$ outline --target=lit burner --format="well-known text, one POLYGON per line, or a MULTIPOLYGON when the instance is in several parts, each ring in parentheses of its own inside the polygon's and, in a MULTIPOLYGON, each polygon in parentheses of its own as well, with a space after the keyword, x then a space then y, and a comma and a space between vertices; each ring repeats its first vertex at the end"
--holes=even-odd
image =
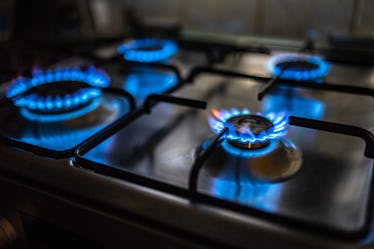
POLYGON ((268 70, 275 76, 279 76, 283 79, 300 80, 306 80, 304 81, 312 80, 316 80, 321 78, 325 76, 328 72, 329 68, 329 64, 324 60, 318 56, 292 53, 287 54, 283 54, 277 55, 271 58, 267 66, 268 70))
POLYGON ((217 134, 221 132, 226 126, 228 129, 228 133, 226 137, 229 144, 237 148, 244 149, 258 149, 266 147, 271 144, 271 140, 284 136, 287 132, 288 120, 288 115, 284 112, 278 113, 280 114, 271 113, 264 115, 260 113, 253 114, 247 109, 240 110, 236 109, 226 110, 219 110, 213 109, 212 114, 209 118, 209 123, 213 131, 217 134))
POLYGON ((155 38, 144 38, 132 40, 123 44, 118 47, 118 52, 123 55, 125 59, 130 61, 145 62, 155 62, 164 60, 174 55, 178 51, 178 47, 176 43, 170 40, 161 39, 155 38))
MULTIPOLYGON (((217 174, 217 166, 222 165, 228 169, 232 170, 232 160, 241 159, 235 164, 240 169, 246 169, 242 173, 248 172, 248 178, 253 182, 259 180, 259 181, 274 182, 288 179, 299 171, 302 164, 302 153, 292 142, 282 137, 286 134, 288 125, 288 116, 285 112, 275 113, 271 113, 264 115, 260 113, 253 114, 247 109, 240 110, 236 109, 226 110, 219 110, 213 109, 212 114, 209 118, 209 123, 213 131, 217 134, 227 127, 228 131, 226 133, 223 141, 207 164, 213 174, 217 174)), ((208 147, 214 139, 210 139, 203 142, 197 152, 197 156, 208 147)), ((232 173, 227 175, 222 175, 222 177, 231 177, 232 173)))
POLYGON ((109 76, 102 71, 98 70, 94 67, 90 67, 85 71, 75 67, 69 68, 49 70, 44 72, 39 70, 34 70, 32 78, 28 78, 20 77, 12 82, 6 93, 6 97, 10 98, 25 92, 33 87, 37 87, 34 93, 15 99, 14 104, 19 107, 22 107, 20 111, 24 117, 30 120, 36 120, 44 122, 60 121, 75 118, 83 115, 93 110, 99 105, 102 93, 100 89, 82 87, 82 83, 96 87, 108 87, 110 82, 109 76))

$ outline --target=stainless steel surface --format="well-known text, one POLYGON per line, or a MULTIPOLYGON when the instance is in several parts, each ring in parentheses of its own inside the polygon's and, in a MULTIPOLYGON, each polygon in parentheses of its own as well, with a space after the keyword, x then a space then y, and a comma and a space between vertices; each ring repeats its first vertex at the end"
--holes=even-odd
MULTIPOLYGON (((201 190, 207 192, 211 191, 209 185, 213 185, 213 192, 223 198, 235 201, 237 199, 240 201, 243 197, 247 201, 253 197, 252 194, 257 189, 268 189, 270 181, 274 183, 289 179, 299 171, 302 165, 302 152, 290 141, 283 139, 276 141, 272 141, 267 149, 271 146, 271 150, 261 155, 258 150, 239 150, 237 155, 233 155, 227 152, 224 148, 230 148, 230 144, 225 141, 222 146, 215 153, 210 160, 206 161, 206 168, 203 172, 201 183, 202 185, 201 190), (210 179, 209 175, 218 176, 217 179, 210 179), (210 184, 203 184, 208 182, 210 184)), ((263 192, 257 195, 263 196, 263 192)), ((236 150, 235 146, 230 149, 236 150)))
MULTIPOLYGON (((373 99, 369 96, 362 96, 350 94, 314 90, 298 89, 295 90, 279 89, 263 99, 263 104, 258 102, 253 96, 249 96, 252 105, 262 104, 265 111, 279 111, 285 108, 289 111, 291 115, 301 116, 358 126, 374 131, 374 119, 372 114, 373 99), (275 102, 279 104, 276 106, 270 104, 275 102)), ((331 63, 329 73, 324 80, 330 83, 368 87, 374 88, 374 70, 372 66, 331 63)), ((217 66, 220 68, 228 69, 237 71, 247 73, 269 76, 269 72, 265 69, 270 56, 264 55, 247 55, 240 59, 234 58, 231 61, 217 66)), ((241 89, 256 94, 259 90, 259 85, 251 84, 252 80, 235 80, 239 85, 232 90, 236 94, 241 89)))
MULTIPOLYGON (((51 164, 51 159, 41 158, 32 154, 13 150, 2 146, 0 157, 7 160, 7 164, 1 164, 2 174, 0 178, 0 183, 14 182, 12 187, 27 186, 31 183, 19 183, 16 177, 13 181, 7 174, 19 176, 34 183, 25 194, 33 197, 35 192, 39 192, 51 199, 56 196, 59 207, 64 200, 69 204, 82 208, 86 206, 95 210, 103 216, 120 219, 124 223, 134 223, 119 214, 113 214, 113 209, 126 212, 168 225, 174 230, 157 230, 157 233, 173 238, 172 231, 181 228, 186 232, 193 234, 201 234, 205 237, 220 244, 228 245, 229 247, 246 248, 250 245, 265 248, 280 248, 333 249, 360 248, 360 245, 350 242, 343 242, 337 239, 318 236, 311 233, 304 233, 299 230, 284 227, 274 223, 253 216, 249 216, 203 204, 192 203, 188 200, 130 183, 71 166, 68 160, 58 160, 51 164), (72 194, 67 200, 65 195, 55 195, 59 191, 72 194), (24 163, 18 163, 22 156, 24 163), (101 203, 100 208, 95 203, 101 203), (91 200, 91 205, 86 203, 91 200)), ((66 226, 70 229, 74 229, 74 226, 82 227, 80 221, 75 225, 73 220, 77 221, 76 216, 59 216, 52 210, 43 210, 53 222, 60 223, 67 219, 71 224, 66 226)), ((14 194, 8 192, 15 200, 8 204, 33 215, 41 215, 39 210, 32 207, 19 207, 22 192, 14 194)), ((108 230, 108 227, 90 227, 79 230, 87 235, 108 230)), ((118 240, 113 240, 113 235, 106 234, 106 240, 113 241, 109 248, 119 248, 112 244, 118 240)), ((85 216, 89 213, 84 210, 79 217, 85 216)), ((184 243, 195 243, 187 238, 184 243)), ((32 203, 35 199, 25 199, 32 203)))
MULTIPOLYGON (((32 182, 33 191, 82 206, 92 208, 107 215, 126 220, 122 212, 146 219, 146 224, 156 222, 163 225, 153 231, 163 237, 174 237, 173 230, 181 230, 183 235, 174 235, 185 243, 188 239, 187 233, 222 245, 240 248, 254 247, 269 248, 357 248, 374 242, 373 231, 359 240, 342 239, 322 233, 319 229, 305 228, 309 225, 351 233, 361 231, 368 220, 368 204, 370 200, 373 160, 363 156, 364 144, 358 138, 290 126, 285 141, 287 149, 281 150, 280 154, 290 152, 290 160, 278 160, 278 156, 268 158, 275 165, 285 165, 287 177, 278 182, 269 182, 262 180, 257 166, 268 162, 258 158, 249 162, 228 154, 221 148, 208 159, 201 172, 198 181, 198 192, 258 210, 267 214, 281 216, 287 218, 285 222, 280 222, 275 219, 246 214, 197 202, 117 179, 100 175, 84 168, 72 166, 70 160, 51 160, 1 146, 0 182, 10 183, 13 176, 18 181, 32 182), (287 222, 288 217, 306 225, 296 228, 287 222), (294 145, 298 148, 287 150, 294 145)), ((209 101, 208 110, 198 110, 166 104, 158 104, 151 114, 143 116, 90 151, 84 157, 120 170, 124 170, 187 189, 188 177, 195 159, 204 143, 215 136, 208 124, 210 109, 248 108, 254 112, 268 112, 287 111, 292 115, 359 126, 374 131, 373 98, 356 95, 278 87, 261 101, 257 101, 257 93, 264 84, 251 80, 241 80, 216 76, 201 75, 191 84, 177 91, 174 95, 209 101)), ((361 86, 373 86, 373 68, 356 68, 349 71, 343 65, 332 65, 332 74, 327 77, 338 84, 353 79, 361 86)), ((241 58, 233 58, 219 67, 267 75, 265 68, 268 56, 247 55, 241 58)), ((106 67, 112 76, 114 86, 123 87, 125 73, 118 71, 119 65, 106 67)), ((190 61, 194 62, 194 56, 182 55, 178 57, 184 74, 191 68, 190 61)), ((52 217, 57 223, 59 217, 52 217)))
MULTIPOLYGON (((239 181, 235 179, 234 167, 241 158, 229 160, 217 152, 206 164, 216 168, 214 172, 208 170, 208 166, 204 168, 199 179, 199 190, 212 196, 225 199, 268 212, 335 229, 346 232, 356 232, 362 229, 365 223, 369 198, 373 161, 363 155, 364 145, 360 139, 291 126, 286 138, 302 150, 303 160, 299 173, 285 181, 271 184, 247 181, 246 173, 241 173, 239 181)), ((209 111, 198 111, 161 104, 148 116, 144 116, 88 153, 85 157, 100 163, 172 184, 184 188, 188 188, 188 176, 196 156, 196 151, 202 143, 213 136, 207 122, 209 111)), ((265 97, 261 103, 255 98, 262 84, 254 81, 208 76, 201 76, 192 84, 177 92, 178 96, 187 97, 209 101, 209 109, 249 108, 253 112, 261 111, 265 112, 286 110, 292 115, 354 125, 373 130, 372 98, 348 94, 281 88, 265 97)), ((251 56, 252 60, 258 63, 257 68, 264 73, 263 68, 267 60, 256 60, 256 56, 251 56)), ((367 76, 358 73, 358 82, 367 76)), ((239 61, 237 68, 244 67, 239 61)))

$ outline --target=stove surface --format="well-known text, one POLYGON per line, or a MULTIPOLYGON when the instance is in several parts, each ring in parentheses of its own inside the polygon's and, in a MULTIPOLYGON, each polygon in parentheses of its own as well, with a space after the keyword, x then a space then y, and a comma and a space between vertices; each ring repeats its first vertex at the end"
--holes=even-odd
MULTIPOLYGON (((259 245, 262 240, 254 237, 268 235, 275 236, 269 244, 295 248, 302 244, 311 248, 340 248, 374 243, 371 228, 373 159, 363 154, 368 145, 358 137, 302 127, 293 123, 293 117, 358 127, 374 133, 373 96, 346 91, 322 90, 306 84, 348 85, 369 90, 374 88, 374 67, 330 62, 327 76, 314 82, 305 82, 306 87, 296 87, 280 83, 259 100, 258 95, 267 84, 260 77, 272 80, 267 66, 271 59, 270 55, 247 53, 227 56, 223 62, 208 65, 199 52, 191 52, 182 48, 171 60, 151 64, 131 62, 122 63, 118 60, 98 60, 76 57, 61 62, 57 65, 98 65, 111 77, 111 88, 126 89, 134 98, 138 108, 131 109, 128 100, 122 100, 114 92, 104 93, 104 110, 91 114, 98 122, 94 123, 90 117, 55 123, 31 122, 21 116, 14 106, 3 107, 0 123, 1 135, 26 144, 30 143, 57 152, 72 149, 76 153, 62 154, 62 160, 43 159, 38 167, 38 156, 4 147, 4 157, 11 155, 14 162, 17 156, 30 158, 28 168, 18 162, 15 167, 1 165, 2 170, 12 172, 67 192, 74 191, 76 184, 83 183, 74 194, 186 231, 239 248, 245 248, 252 242, 259 245), (286 136, 268 141, 262 148, 243 149, 227 141, 225 133, 213 132, 208 122, 213 110, 233 110, 249 109, 253 113, 287 113, 290 117, 286 136), (216 71, 226 71, 258 76, 258 78, 232 77, 226 74, 211 72, 216 71), (94 189, 103 188, 95 194, 90 187, 94 182, 100 184, 94 189), (218 225, 226 227, 224 235, 217 233, 218 225), (203 69, 193 77, 188 77, 195 68, 203 69), (63 184, 62 175, 71 180, 70 184, 63 184), (203 102, 192 102, 185 99, 207 101, 206 110, 203 102), (154 93, 153 100, 146 97, 154 93)), ((48 157, 45 151, 34 149, 33 153, 48 157)))
MULTIPOLYGON (((372 122, 372 98, 366 97, 333 93, 318 93, 296 89, 279 89, 265 97, 260 103, 256 97, 263 84, 257 82, 206 76, 202 76, 191 84, 176 92, 176 96, 208 101, 208 110, 193 110, 162 103, 154 109, 151 114, 143 116, 87 153, 84 158, 121 170, 137 174, 187 189, 191 170, 200 148, 215 136, 208 125, 209 109, 249 108, 254 112, 269 112, 286 111, 293 115, 354 125, 371 128, 372 122), (343 100, 336 103, 336 99, 343 100)), ((210 195, 274 214, 295 218, 311 223, 327 226, 346 232, 357 232, 365 226, 369 198, 372 167, 372 159, 363 157, 364 145, 360 139, 297 127, 289 126, 286 139, 294 143, 302 153, 302 165, 300 170, 293 178, 280 182, 271 183, 252 180, 247 168, 247 161, 239 156, 234 156, 222 148, 218 150, 208 159, 199 176, 198 191, 210 195)), ((280 164, 277 158, 265 163, 280 164)))

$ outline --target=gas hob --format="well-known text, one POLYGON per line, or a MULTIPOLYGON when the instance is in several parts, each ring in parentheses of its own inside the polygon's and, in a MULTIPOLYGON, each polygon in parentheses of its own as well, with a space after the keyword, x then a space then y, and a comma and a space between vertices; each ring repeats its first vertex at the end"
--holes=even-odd
MULTIPOLYGON (((371 183, 374 153, 373 84, 373 67, 324 61, 323 57, 311 51, 261 51, 250 52, 234 49, 211 59, 211 53, 191 49, 166 39, 144 38, 129 41, 112 50, 112 55, 105 57, 96 56, 76 57, 60 62, 48 69, 40 69, 3 85, 5 98, 0 102, 2 115, 0 120, 3 163, 1 164, 2 178, 22 182, 42 192, 113 215, 128 222, 147 228, 165 240, 190 248, 227 246, 241 248, 260 246, 267 248, 330 248, 363 247, 373 243, 371 183)), ((59 224, 64 222, 55 217, 43 216, 37 204, 38 208, 32 211, 23 206, 17 206, 22 212, 59 224)), ((106 245, 108 238, 103 238, 101 242, 106 245)))

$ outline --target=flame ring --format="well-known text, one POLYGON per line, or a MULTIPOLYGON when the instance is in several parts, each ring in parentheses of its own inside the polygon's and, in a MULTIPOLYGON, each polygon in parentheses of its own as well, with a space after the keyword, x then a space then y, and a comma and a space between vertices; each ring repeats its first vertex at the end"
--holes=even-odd
MULTIPOLYGON (((51 70, 45 72, 39 71, 34 72, 32 78, 28 78, 20 77, 12 82, 5 95, 10 98, 26 91, 33 87, 44 85, 49 83, 71 81, 83 82, 92 86, 103 87, 109 86, 110 79, 104 72, 96 70, 94 67, 89 67, 87 71, 83 71, 78 68, 70 68, 51 70)), ((15 105, 21 107, 26 107, 31 110, 64 110, 64 109, 90 102, 93 99, 101 95, 101 91, 98 89, 93 89, 85 88, 79 90, 73 94, 64 96, 46 97, 40 96, 36 93, 28 95, 19 99, 15 100, 15 105)))
POLYGON ((277 55, 271 58, 268 63, 267 66, 268 71, 274 76, 279 76, 283 79, 298 80, 302 80, 306 81, 319 79, 323 77, 328 73, 329 69, 329 64, 324 60, 318 56, 301 54, 292 53, 283 54, 277 55), (298 69, 286 68, 283 72, 279 64, 283 63, 292 62, 296 62, 298 61, 304 61, 308 63, 316 65, 316 69, 310 69, 302 70, 298 69))
POLYGON ((164 60, 174 55, 178 51, 178 47, 176 43, 170 40, 154 38, 144 38, 132 40, 123 44, 118 47, 118 53, 122 54, 125 59, 129 61, 146 62, 155 62, 164 60))
POLYGON ((250 111, 247 109, 237 110, 239 109, 224 110, 220 110, 212 109, 212 115, 207 119, 213 132, 217 134, 221 132, 224 128, 228 128, 228 132, 225 137, 229 140, 241 143, 247 143, 266 142, 270 140, 284 136, 287 132, 288 122, 288 115, 286 112, 274 113, 269 113, 265 115, 261 113, 256 113, 256 115, 263 117, 269 120, 274 125, 271 129, 264 131, 259 134, 254 134, 249 131, 246 133, 238 133, 233 126, 229 121, 233 117, 250 114, 250 111))
MULTIPOLYGON (((89 85, 97 87, 105 87, 109 86, 110 82, 109 76, 105 73, 91 66, 85 71, 82 70, 76 67, 50 70, 44 72, 39 70, 33 72, 33 77, 31 78, 20 77, 13 81, 7 90, 6 95, 9 99, 10 98, 27 91, 33 87, 58 82, 73 81, 86 83, 89 85)), ((83 88, 72 94, 68 94, 61 96, 41 96, 36 93, 33 93, 23 97, 14 100, 14 104, 19 107, 22 107, 21 112, 33 120, 38 119, 39 114, 31 114, 34 112, 45 112, 49 113, 56 112, 66 112, 81 106, 84 106, 92 102, 97 106, 97 105, 102 93, 100 89, 88 88, 83 88)), ((92 110, 93 104, 85 108, 88 110, 92 110)), ((45 121, 50 121, 54 120, 58 117, 50 117, 52 118, 45 121)), ((69 113, 62 115, 68 117, 69 113)))

